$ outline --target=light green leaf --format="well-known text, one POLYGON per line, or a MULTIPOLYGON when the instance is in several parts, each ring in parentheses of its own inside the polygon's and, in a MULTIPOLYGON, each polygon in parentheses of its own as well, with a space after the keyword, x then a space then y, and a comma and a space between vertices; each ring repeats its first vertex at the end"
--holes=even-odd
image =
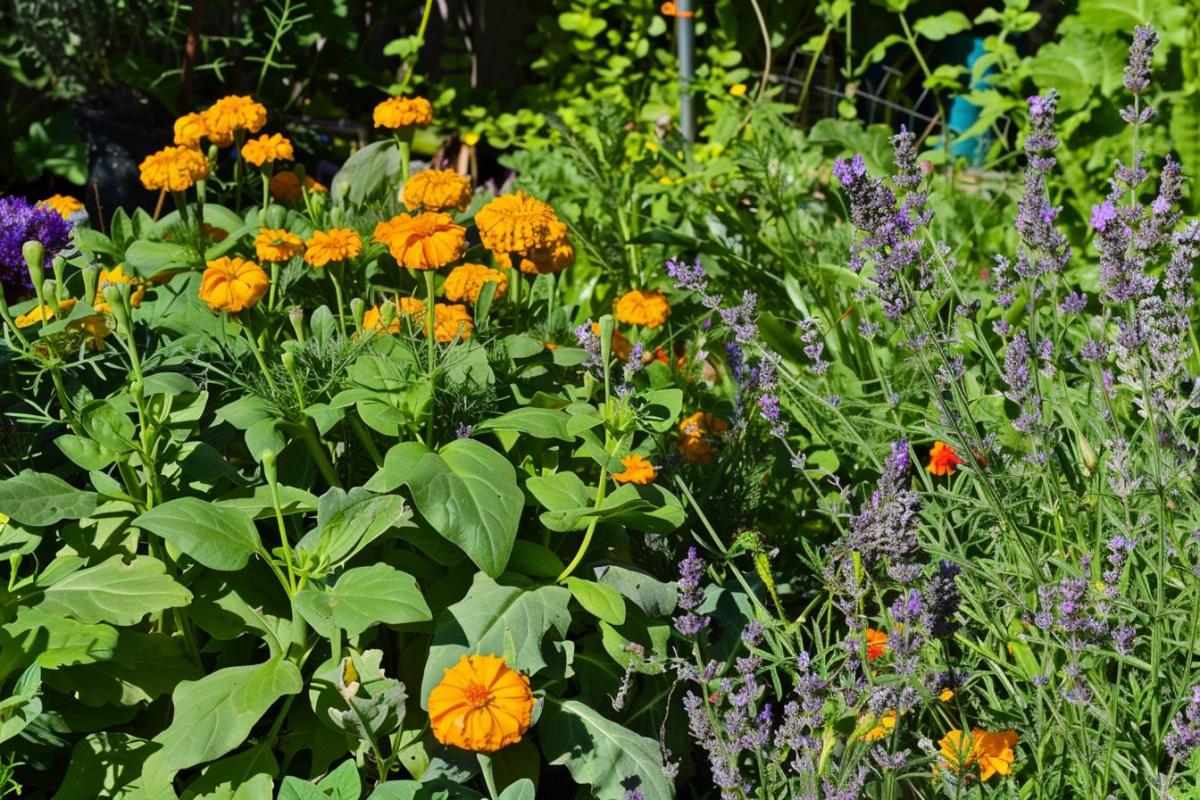
POLYGON ((112 658, 118 641, 118 631, 107 624, 87 624, 53 615, 32 607, 20 607, 14 621, 0 627, 0 680, 12 667, 13 663, 29 663, 34 660, 46 670, 69 665, 91 663, 112 658))
POLYGON ((42 703, 39 695, 41 690, 41 667, 35 664, 27 668, 18 679, 13 689, 12 695, 0 702, 0 743, 13 738, 38 717, 42 710, 42 703))
POLYGON ((81 491, 71 486, 56 476, 25 470, 16 476, 0 482, 0 512, 20 524, 39 527, 52 525, 65 519, 80 519, 92 514, 97 506, 95 493, 81 491))
POLYGON ((314 628, 319 628, 318 619, 329 618, 350 636, 355 636, 377 623, 400 624, 432 620, 432 614, 413 577, 386 564, 381 563, 346 571, 340 576, 335 585, 322 591, 308 589, 298 594, 295 599, 297 607, 314 628))
POLYGON ((325 557, 331 566, 336 567, 354 555, 392 527, 410 527, 412 514, 401 497, 394 495, 376 495, 358 487, 346 492, 335 487, 330 489, 318 501, 318 527, 305 535, 298 544, 298 549, 315 552, 325 557))
POLYGON ((47 588, 37 608, 56 615, 69 615, 86 624, 107 622, 122 626, 136 625, 146 614, 189 604, 192 593, 166 575, 165 565, 155 557, 139 556, 126 565, 118 554, 98 565, 75 572, 47 588))
POLYGON ((543 439, 556 439, 570 442, 574 437, 568 432, 567 423, 570 417, 563 411, 554 409, 525 407, 517 409, 484 421, 475 426, 475 432, 494 430, 513 430, 543 439))
POLYGON ((948 11, 938 15, 923 17, 917 20, 913 25, 913 30, 917 35, 933 41, 942 41, 948 37, 969 29, 971 25, 969 18, 960 11, 948 11))
POLYGON ((92 800, 96 798, 137 797, 141 790, 140 775, 144 761, 159 748, 157 744, 126 733, 110 731, 104 731, 87 735, 75 745, 60 786, 52 800, 92 800))
POLYGON ((626 610, 624 600, 616 590, 608 586, 576 577, 571 577, 566 580, 567 588, 584 609, 599 619, 614 625, 622 625, 626 617, 626 610))
POLYGON ((227 506, 217 506, 193 497, 186 497, 170 501, 155 507, 134 520, 134 525, 163 538, 201 564, 212 569, 235 572, 245 567, 249 559, 261 549, 261 542, 252 520, 243 511, 227 506))

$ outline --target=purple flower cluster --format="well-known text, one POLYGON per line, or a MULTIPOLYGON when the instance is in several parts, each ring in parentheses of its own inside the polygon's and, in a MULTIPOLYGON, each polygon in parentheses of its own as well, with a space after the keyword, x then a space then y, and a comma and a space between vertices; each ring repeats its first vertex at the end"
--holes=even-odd
POLYGON ((694 638, 710 624, 709 616, 695 614, 695 610, 704 602, 704 591, 702 583, 706 563, 699 557, 696 547, 690 547, 686 557, 679 564, 680 578, 678 582, 678 606, 682 612, 675 618, 675 629, 684 636, 694 638))
MULTIPOLYGON (((1071 259, 1071 249, 1064 235, 1053 226, 1061 209, 1051 204, 1046 178, 1058 162, 1053 154, 1059 143, 1054 128, 1058 94, 1052 90, 1045 96, 1035 96, 1028 99, 1031 129, 1026 138, 1024 147, 1027 159, 1022 196, 1019 201, 1016 227, 1025 246, 1018 256, 1014 271, 1023 278, 1036 279, 1048 274, 1059 273, 1071 259)), ((1036 282, 1030 301, 1034 300, 1038 290, 1036 282)))
POLYGON ((1042 400, 1038 390, 1036 378, 1031 369, 1034 360, 1027 334, 1022 330, 1012 339, 1006 350, 1004 362, 1004 379, 1008 387, 1005 397, 1020 407, 1018 418, 1012 422, 1013 428, 1020 432, 1031 435, 1040 432, 1042 425, 1042 400))
POLYGON ((1171 722, 1171 730, 1164 738, 1163 745, 1168 754, 1174 759, 1181 762, 1187 761, 1200 745, 1200 685, 1192 686, 1190 702, 1179 712, 1171 722))
POLYGON ((15 196, 0 197, 0 286, 8 297, 18 297, 29 293, 33 289, 22 252, 23 245, 28 241, 36 240, 42 243, 45 249, 45 266, 49 266, 52 258, 67 246, 72 225, 52 208, 33 205, 23 198, 15 196))
POLYGON ((916 530, 920 505, 918 494, 910 488, 908 474, 910 463, 907 440, 901 440, 893 444, 884 464, 884 469, 871 496, 856 515, 850 517, 849 530, 839 547, 847 553, 857 551, 868 569, 884 563, 889 577, 901 583, 910 583, 919 577, 922 568, 914 560, 920 551, 916 530))

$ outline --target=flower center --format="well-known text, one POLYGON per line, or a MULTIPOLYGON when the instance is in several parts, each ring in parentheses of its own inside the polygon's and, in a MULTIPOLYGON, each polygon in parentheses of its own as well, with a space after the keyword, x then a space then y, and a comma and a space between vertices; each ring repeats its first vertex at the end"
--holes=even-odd
POLYGON ((480 709, 485 707, 490 703, 491 695, 490 690, 481 684, 476 682, 472 682, 465 688, 465 696, 466 700, 473 708, 480 709))

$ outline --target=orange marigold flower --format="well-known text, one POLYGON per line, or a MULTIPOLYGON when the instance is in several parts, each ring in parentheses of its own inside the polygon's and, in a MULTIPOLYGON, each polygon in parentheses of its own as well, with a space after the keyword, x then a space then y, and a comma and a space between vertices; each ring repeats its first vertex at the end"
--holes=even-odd
POLYGON ((24 328, 40 322, 48 322, 56 318, 59 313, 66 315, 73 309, 77 302, 76 298, 68 298, 59 302, 57 313, 53 304, 45 304, 38 306, 23 314, 16 317, 14 321, 18 328, 24 328))
POLYGON ((311 193, 327 193, 329 190, 326 185, 314 179, 307 174, 304 179, 304 189, 311 193))
POLYGON ((210 306, 213 311, 225 311, 236 313, 255 305, 266 292, 269 284, 268 276, 256 262, 237 257, 222 257, 208 262, 201 281, 199 298, 210 306))
POLYGON ((316 267, 322 267, 332 262, 344 261, 359 255, 362 250, 362 240, 357 232, 348 228, 333 228, 327 231, 316 231, 305 243, 307 248, 304 255, 304 261, 316 267))
POLYGON ((198 181, 207 177, 209 170, 209 162, 198 149, 181 146, 168 146, 146 157, 139 166, 141 182, 149 190, 185 191, 198 181))
POLYGON ((411 211, 420 207, 429 211, 441 211, 453 208, 461 211, 466 209, 472 199, 472 190, 470 180, 452 170, 427 169, 412 175, 404 185, 402 197, 405 206, 411 211))
POLYGON ((286 261, 304 252, 304 242, 299 236, 284 229, 277 229, 261 228, 254 241, 257 258, 261 261, 270 262, 277 262, 286 261))
POLYGON ((265 107, 248 96, 229 95, 220 99, 201 114, 207 137, 223 148, 233 143, 236 133, 242 131, 255 134, 265 125, 267 116, 265 107))
POLYGON ((409 98, 403 97, 392 97, 383 101, 376 106, 373 115, 374 127, 384 127, 393 129, 423 126, 427 126, 433 123, 433 113, 431 104, 427 99, 420 97, 409 98))
POLYGON ((446 304, 436 303, 434 307, 436 341, 444 343, 452 342, 457 339, 464 340, 471 338, 474 327, 473 322, 466 307, 460 304, 446 304))
POLYGON ((484 285, 489 282, 497 282, 494 298, 502 297, 507 290, 508 280, 504 272, 481 265, 467 263, 454 268, 447 277, 443 285, 443 290, 447 299, 453 301, 468 301, 475 304, 484 285))
POLYGON ((447 265, 461 258, 467 249, 466 228, 455 223, 450 215, 438 212, 425 212, 412 216, 402 214, 377 224, 372 240, 387 245, 390 253, 402 267, 417 269, 436 269, 447 265))
POLYGON ((241 149, 241 157, 249 163, 260 167, 264 164, 280 160, 294 160, 294 154, 292 144, 288 139, 279 133, 268 135, 263 135, 245 142, 241 149))
POLYGON ((631 454, 621 460, 624 470, 611 476, 617 483, 632 483, 640 485, 646 485, 653 481, 657 475, 656 470, 651 462, 638 454, 631 454))
POLYGON ((181 146, 192 147, 198 147, 201 139, 207 135, 207 130, 202 114, 192 112, 184 115, 176 119, 173 126, 174 134, 174 143, 181 146))
POLYGON ((954 690, 948 688, 942 690, 939 694, 939 700, 944 703, 948 702, 954 698, 955 694, 954 690))
POLYGON ((440 743, 475 752, 491 753, 518 742, 530 726, 534 701, 528 677, 510 668, 504 659, 491 655, 464 656, 454 667, 447 669, 441 681, 430 693, 428 707, 432 732, 440 743))
POLYGON ((269 180, 268 187, 271 197, 279 202, 288 202, 302 199, 303 195, 300 180, 297 174, 289 169, 273 174, 269 180))
POLYGON ((697 411, 682 421, 679 426, 678 448, 687 460, 701 464, 710 464, 719 447, 719 442, 728 428, 726 421, 708 412, 697 411))
POLYGON ((552 224, 558 219, 549 205, 526 194, 522 190, 513 194, 496 197, 483 206, 476 214, 474 219, 484 246, 495 253, 507 254, 516 253, 527 253, 546 248, 554 244, 557 230, 552 224))
POLYGON ((897 712, 893 710, 885 712, 881 717, 876 719, 874 726, 863 735, 863 739, 868 742, 876 742, 886 737, 894 730, 897 720, 897 712))
POLYGON ((941 441, 935 441, 930 451, 927 471, 938 477, 952 475, 955 471, 955 467, 964 463, 948 443, 941 441))
POLYGON ((661 326, 672 313, 664 293, 656 291, 645 291, 636 289, 628 292, 617 299, 614 305, 616 319, 624 323, 653 329, 661 326))
MULTIPOLYGON (((575 252, 569 238, 567 225, 556 217, 550 224, 550 242, 546 247, 527 252, 520 260, 520 271, 526 274, 556 274, 563 271, 574 262, 575 252)), ((509 253, 493 253, 497 265, 507 269, 511 269, 511 257, 509 253)))
POLYGON ((885 655, 888 651, 888 633, 868 627, 866 631, 867 657, 869 661, 873 661, 885 655))
POLYGON ((102 269, 99 276, 95 300, 92 307, 99 313, 111 313, 111 307, 104 298, 104 289, 119 284, 127 284, 131 286, 129 301, 131 307, 138 308, 146 293, 146 286, 134 276, 125 276, 122 265, 118 265, 111 270, 102 269))
MULTIPOLYGON (((416 325, 424 316, 424 303, 418 299, 410 297, 401 297, 399 305, 394 316, 386 327, 386 331, 393 334, 399 333, 401 329, 401 316, 406 314, 416 325)), ((384 332, 385 328, 382 319, 381 307, 377 305, 365 311, 363 319, 363 329, 384 332)))
POLYGON ((38 205, 51 208, 58 212, 64 219, 68 219, 73 214, 84 209, 83 203, 73 197, 59 194, 54 194, 49 197, 39 202, 38 205))
POLYGON ((1015 759, 1014 748, 1018 740, 1018 732, 1011 730, 992 732, 975 728, 965 740, 963 732, 958 729, 952 729, 938 742, 943 766, 962 775, 978 767, 980 781, 986 781, 996 774, 1004 776, 1011 774, 1015 759))

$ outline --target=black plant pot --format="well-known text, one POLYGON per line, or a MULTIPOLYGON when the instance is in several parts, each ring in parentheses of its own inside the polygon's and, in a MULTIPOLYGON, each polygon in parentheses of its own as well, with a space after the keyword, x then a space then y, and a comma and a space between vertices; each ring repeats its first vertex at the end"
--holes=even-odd
POLYGON ((131 213, 137 206, 152 212, 158 196, 145 190, 140 183, 138 166, 145 156, 171 143, 171 135, 157 120, 92 104, 80 103, 74 107, 76 123, 87 145, 88 177, 83 199, 91 220, 109 220, 119 207, 131 213))

